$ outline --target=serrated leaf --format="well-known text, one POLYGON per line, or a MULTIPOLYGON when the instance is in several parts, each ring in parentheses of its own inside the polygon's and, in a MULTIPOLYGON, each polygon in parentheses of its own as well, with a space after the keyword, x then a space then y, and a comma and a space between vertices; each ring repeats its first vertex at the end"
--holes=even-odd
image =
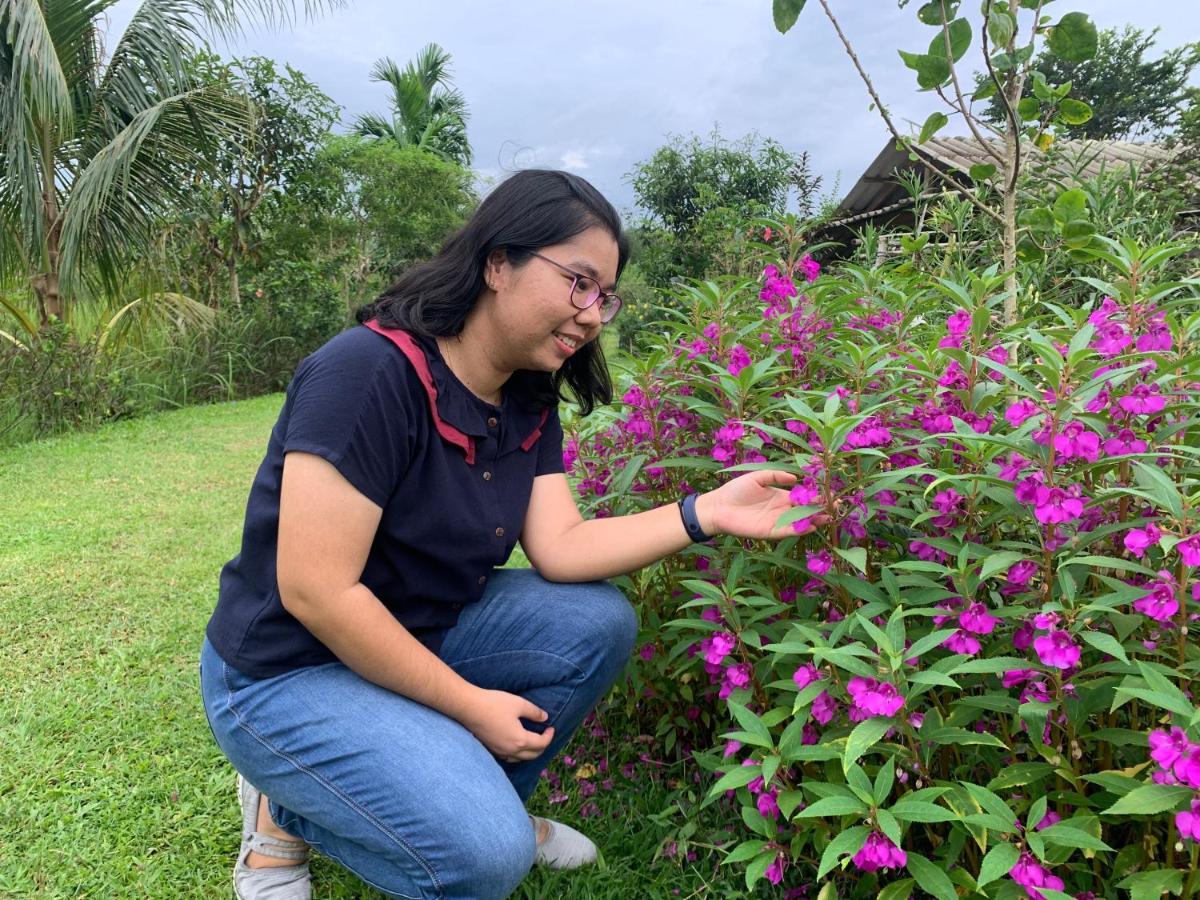
POLYGON ((1007 874, 1013 867, 1019 859, 1019 850, 1011 844, 1005 843, 998 843, 988 851, 981 863, 979 876, 976 881, 979 888, 1007 874))
POLYGON ((1102 652, 1128 663, 1129 661, 1126 652, 1120 642, 1113 636, 1103 632, 1084 631, 1079 635, 1084 641, 1102 652))
POLYGON ((908 850, 906 868, 923 890, 941 900, 959 900, 953 884, 942 868, 938 866, 922 855, 908 850))
POLYGON ((867 552, 865 548, 858 547, 846 549, 840 548, 835 548, 835 552, 853 566, 859 571, 865 574, 867 565, 867 552))
POLYGON ((840 833, 832 839, 823 852, 817 874, 818 879, 823 878, 838 861, 841 856, 852 855, 858 852, 866 842, 871 830, 865 826, 855 826, 840 833))
POLYGON ((1172 810, 1193 796, 1192 789, 1177 785, 1144 784, 1128 793, 1107 809, 1101 815, 1152 815, 1172 810))
POLYGON ((843 768, 847 769, 880 740, 887 731, 894 726, 893 718, 876 716, 859 723, 849 735, 843 755, 843 768))
POLYGON ((902 798, 888 810, 899 820, 914 822, 941 822, 958 820, 959 816, 953 812, 936 804, 924 801, 902 798))
POLYGON ((806 807, 794 816, 794 818, 810 818, 826 816, 835 816, 851 814, 863 814, 867 812, 867 805, 856 797, 836 796, 821 799, 806 807))
POLYGON ((762 849, 766 845, 766 841, 756 840, 752 840, 740 844, 723 858, 721 862, 722 865, 742 862, 756 856, 762 849))
POLYGON ((724 791, 742 787, 761 775, 761 767, 757 765, 741 766, 733 769, 721 777, 709 790, 709 796, 716 796, 724 791))
POLYGON ((1127 877, 1118 883, 1117 887, 1128 889, 1131 895, 1129 900, 1159 900, 1166 891, 1178 896, 1183 890, 1183 870, 1173 869, 1160 869, 1136 873, 1127 877))
POLYGON ((1100 839, 1080 829, 1061 823, 1041 829, 1039 833, 1043 839, 1049 843, 1066 847, 1114 852, 1110 846, 1100 839))

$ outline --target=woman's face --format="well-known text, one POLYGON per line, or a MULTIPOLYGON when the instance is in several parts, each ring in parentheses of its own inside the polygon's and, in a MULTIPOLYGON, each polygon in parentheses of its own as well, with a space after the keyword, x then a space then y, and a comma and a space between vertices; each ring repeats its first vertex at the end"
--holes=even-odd
POLYGON ((571 301, 573 277, 565 270, 594 278, 605 292, 614 290, 619 256, 617 243, 605 228, 594 226, 567 241, 538 249, 539 256, 534 256, 514 267, 507 259, 489 264, 488 275, 493 284, 495 320, 498 326, 497 338, 508 351, 505 355, 511 368, 555 372, 585 344, 598 336, 602 327, 599 301, 586 309, 578 309, 571 301))

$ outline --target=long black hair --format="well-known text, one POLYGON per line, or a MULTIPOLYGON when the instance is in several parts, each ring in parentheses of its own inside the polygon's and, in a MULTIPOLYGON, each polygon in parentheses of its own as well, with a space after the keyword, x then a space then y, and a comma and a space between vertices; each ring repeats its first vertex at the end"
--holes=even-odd
MULTIPOLYGON (((448 238, 436 256, 409 269, 375 301, 360 308, 355 317, 361 323, 375 318, 384 327, 399 328, 428 337, 459 335, 484 286, 486 260, 493 250, 503 249, 514 266, 528 261, 530 251, 564 242, 596 225, 607 230, 618 244, 618 279, 628 258, 629 247, 616 210, 586 179, 563 171, 531 169, 514 173, 488 194, 464 226, 448 238)), ((523 405, 536 408, 557 404, 565 381, 586 416, 598 402, 611 403, 612 384, 598 339, 581 346, 554 374, 522 370, 514 373, 507 386, 523 405)))

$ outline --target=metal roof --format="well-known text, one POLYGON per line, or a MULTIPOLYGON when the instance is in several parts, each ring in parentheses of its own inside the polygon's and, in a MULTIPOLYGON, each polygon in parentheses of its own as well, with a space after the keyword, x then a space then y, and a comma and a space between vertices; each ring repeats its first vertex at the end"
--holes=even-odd
MULTIPOLYGON (((1021 166, 1044 166, 1048 172, 1073 181, 1075 177, 1090 178, 1115 168, 1165 161, 1176 152, 1158 143, 1145 142, 1078 140, 1059 140, 1047 153, 1029 145, 1024 149, 1021 166)), ((907 150, 897 150, 893 141, 889 141, 841 202, 832 225, 845 224, 848 219, 859 220, 904 206, 911 201, 895 179, 894 170, 923 168, 919 162, 909 160, 907 150)), ((995 162, 974 137, 933 137, 917 148, 945 170, 953 170, 965 179, 972 165, 995 162)), ((1003 153, 1003 141, 994 139, 987 142, 1003 153)))

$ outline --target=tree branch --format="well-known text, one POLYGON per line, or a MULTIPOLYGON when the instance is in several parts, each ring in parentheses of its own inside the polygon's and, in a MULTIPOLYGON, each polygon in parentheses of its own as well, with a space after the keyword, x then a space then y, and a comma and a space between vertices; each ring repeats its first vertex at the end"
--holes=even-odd
MULTIPOLYGON (((996 161, 1000 166, 1004 166, 1004 159, 978 131, 972 117, 968 111, 960 85, 952 52, 952 46, 947 19, 946 0, 939 0, 942 17, 942 33, 953 86, 958 103, 957 108, 974 137, 986 154, 996 161)), ((939 86, 937 92, 943 99, 947 99, 939 86)))
POLYGON ((957 190, 970 202, 991 219, 999 223, 1003 223, 1003 217, 978 199, 974 193, 942 170, 908 138, 900 135, 880 99, 869 77, 866 73, 828 5, 827 0, 819 0, 824 13, 830 21, 859 74, 890 132, 897 141, 909 148, 932 174, 957 190))
MULTIPOLYGON (((1020 166, 1020 135, 1019 124, 1004 87, 1001 83, 991 61, 991 56, 988 39, 987 26, 990 19, 992 8, 992 0, 985 0, 982 41, 985 62, 989 75, 996 87, 998 95, 1001 99, 1009 125, 1010 130, 1017 142, 1017 151, 1012 172, 1007 173, 1009 178, 1006 190, 1009 192, 1014 191, 1020 166)), ((1010 39, 1010 46, 1014 43, 1010 39)))

